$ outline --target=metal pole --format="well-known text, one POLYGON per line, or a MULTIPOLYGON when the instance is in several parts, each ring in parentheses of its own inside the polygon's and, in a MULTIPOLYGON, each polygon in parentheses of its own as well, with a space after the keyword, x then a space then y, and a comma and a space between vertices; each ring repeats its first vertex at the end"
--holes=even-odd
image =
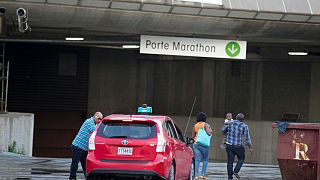
POLYGON ((189 124, 189 123, 191 119, 191 117, 194 107, 197 97, 195 96, 191 110, 189 116, 187 124, 185 130, 184 135, 185 137, 189 124))
POLYGON ((4 78, 5 74, 4 75, 5 67, 5 63, 4 65, 5 58, 4 60, 5 56, 5 44, 3 41, 2 46, 2 59, 1 72, 2 70, 1 77, 1 111, 4 111, 4 86, 5 76, 4 78))
POLYGON ((8 61, 7 65, 7 69, 6 84, 6 92, 5 97, 6 95, 5 100, 5 112, 7 112, 7 104, 8 90, 9 75, 9 61, 8 61))

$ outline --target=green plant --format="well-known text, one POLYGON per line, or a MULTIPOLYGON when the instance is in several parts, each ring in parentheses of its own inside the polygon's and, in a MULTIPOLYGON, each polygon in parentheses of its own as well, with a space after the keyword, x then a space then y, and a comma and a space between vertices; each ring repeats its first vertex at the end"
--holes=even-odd
POLYGON ((8 145, 8 152, 10 152, 18 154, 25 155, 25 151, 24 148, 20 149, 17 149, 16 146, 17 145, 16 141, 14 141, 8 145))
POLYGON ((11 152, 16 153, 16 141, 14 141, 8 145, 8 152, 11 152))

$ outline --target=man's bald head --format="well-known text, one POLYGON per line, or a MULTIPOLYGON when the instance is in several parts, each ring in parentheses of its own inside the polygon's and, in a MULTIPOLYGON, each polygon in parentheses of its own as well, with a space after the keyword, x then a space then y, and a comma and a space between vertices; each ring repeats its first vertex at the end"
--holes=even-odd
POLYGON ((238 115, 237 113, 236 119, 240 121, 243 121, 245 117, 244 118, 244 114, 240 113, 238 115))
POLYGON ((93 117, 94 119, 94 121, 97 125, 103 118, 103 116, 101 112, 96 112, 93 117))

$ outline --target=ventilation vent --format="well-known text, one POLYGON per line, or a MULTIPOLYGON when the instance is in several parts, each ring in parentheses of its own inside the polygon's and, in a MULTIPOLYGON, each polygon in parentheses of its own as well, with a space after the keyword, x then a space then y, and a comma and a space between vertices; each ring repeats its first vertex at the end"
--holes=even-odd
POLYGON ((283 121, 294 122, 298 122, 300 119, 300 113, 294 112, 283 112, 282 117, 281 121, 282 120, 283 121))

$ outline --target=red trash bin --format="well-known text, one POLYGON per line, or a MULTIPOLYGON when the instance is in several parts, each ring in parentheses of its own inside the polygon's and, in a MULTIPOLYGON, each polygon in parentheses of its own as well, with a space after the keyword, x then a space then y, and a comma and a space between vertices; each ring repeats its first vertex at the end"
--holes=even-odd
MULTIPOLYGON (((285 133, 283 134, 279 131, 278 136, 277 157, 282 177, 283 180, 320 180, 320 161, 319 156, 320 144, 319 140, 320 132, 320 124, 312 123, 289 123, 285 133)), ((278 126, 276 123, 271 124, 274 128, 278 126)))

